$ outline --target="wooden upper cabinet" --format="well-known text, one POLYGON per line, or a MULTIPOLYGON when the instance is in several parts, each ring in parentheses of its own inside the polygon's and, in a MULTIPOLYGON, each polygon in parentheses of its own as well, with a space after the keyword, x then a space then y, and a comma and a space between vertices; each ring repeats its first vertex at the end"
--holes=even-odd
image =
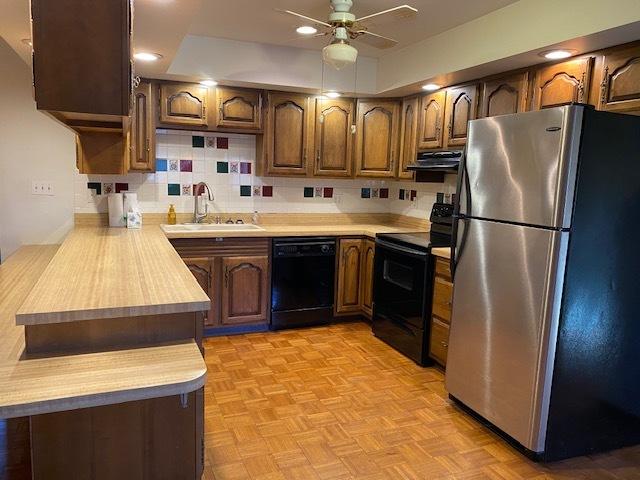
POLYGON ((464 146, 467 140, 468 128, 468 122, 476 118, 477 106, 477 85, 471 85, 451 88, 447 90, 446 97, 445 120, 446 129, 443 148, 464 146))
POLYGON ((216 102, 217 110, 216 123, 217 127, 254 130, 260 130, 262 127, 261 113, 262 109, 262 95, 261 91, 218 86, 216 89, 216 102))
POLYGON ((269 256, 240 256, 238 257, 224 257, 222 261, 223 275, 221 321, 223 325, 266 322, 268 318, 268 302, 269 256))
POLYGON ((112 0, 105 2, 88 2, 84 0, 31 0, 33 50, 33 65, 35 100, 38 109, 48 111, 75 130, 93 126, 123 131, 123 117, 129 116, 131 105, 132 66, 131 59, 131 0, 112 0))
POLYGON ((443 147, 443 135, 445 111, 446 91, 442 90, 423 96, 420 101, 420 108, 418 132, 418 149, 437 149, 443 147))
POLYGON ((624 112, 632 111, 640 115, 640 45, 607 51, 604 56, 602 80, 598 108, 602 110, 624 112))
POLYGON ((587 103, 593 61, 593 57, 584 57, 543 67, 536 71, 533 82, 532 105, 532 110, 537 110, 559 106, 574 102, 587 103))
POLYGON ((401 113, 400 146, 400 162, 398 168, 398 178, 407 179, 412 179, 414 176, 414 172, 407 170, 407 166, 416 163, 417 147, 418 119, 420 101, 419 97, 403 99, 401 113))
POLYGON ((215 324, 216 312, 215 298, 213 284, 213 263, 211 258, 185 258, 184 262, 200 285, 204 292, 208 295, 211 300, 211 308, 205 315, 204 322, 205 326, 210 326, 215 324))
POLYGON ((398 157, 398 141, 400 104, 396 101, 371 99, 358 101, 355 146, 356 175, 372 177, 395 177, 395 167, 398 157))
POLYGON ((353 138, 352 131, 354 101, 347 99, 330 99, 318 98, 316 102, 315 115, 315 130, 314 175, 321 176, 329 176, 350 177, 353 172, 353 138))
POLYGON ((279 92, 269 92, 268 99, 267 126, 265 136, 267 174, 306 175, 308 170, 308 159, 312 154, 312 123, 313 119, 311 99, 303 94, 279 92))
POLYGON ((135 89, 134 94, 131 124, 130 155, 129 169, 137 171, 155 171, 155 124, 153 112, 153 92, 151 83, 142 80, 135 89))
POLYGON ((170 124, 194 126, 207 126, 207 105, 208 89, 202 86, 190 84, 160 83, 160 123, 170 124))
POLYGON ((373 305, 373 280, 374 268, 375 246, 375 242, 366 238, 362 243, 360 289, 361 305, 362 311, 371 318, 373 305))
POLYGON ((518 113, 526 110, 527 106, 528 76, 528 72, 524 72, 518 74, 496 79, 485 81, 482 86, 482 94, 480 105, 479 117, 489 117, 499 115, 518 113))
POLYGON ((336 298, 336 313, 358 313, 361 309, 361 297, 360 282, 362 267, 362 256, 363 240, 359 239, 342 239, 339 241, 338 264, 338 272, 336 298))

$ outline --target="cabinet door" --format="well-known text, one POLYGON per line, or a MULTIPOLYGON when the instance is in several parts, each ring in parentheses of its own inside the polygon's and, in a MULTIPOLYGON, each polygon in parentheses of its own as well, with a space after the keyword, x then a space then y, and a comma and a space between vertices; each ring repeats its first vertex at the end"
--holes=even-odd
POLYGON ((315 126, 315 152, 314 175, 319 176, 327 176, 350 177, 353 171, 352 141, 353 107, 353 101, 348 99, 321 99, 316 99, 315 126))
POLYGON ((270 92, 268 99, 267 127, 265 132, 267 150, 266 154, 267 174, 306 175, 308 170, 308 156, 312 154, 312 124, 311 101, 308 96, 294 93, 282 93, 270 92))
POLYGON ((363 243, 361 259, 362 263, 361 268, 360 289, 361 301, 361 307, 363 311, 367 316, 371 317, 373 304, 373 274, 374 268, 375 242, 371 240, 365 239, 363 243))
POLYGON ((168 124, 198 126, 207 126, 207 103, 208 89, 199 85, 187 84, 162 83, 160 86, 160 122, 168 124))
POLYGON ((537 110, 559 106, 574 102, 587 103, 593 57, 585 57, 543 67, 536 71, 533 84, 532 110, 537 110))
POLYGON ((223 276, 222 299, 222 308, 221 321, 223 325, 266 322, 268 318, 267 313, 268 277, 269 260, 268 256, 247 256, 243 257, 223 257, 222 262, 223 276))
POLYGON ((136 171, 155 171, 155 125, 153 113, 153 103, 152 86, 150 82, 141 81, 134 91, 132 118, 131 119, 130 160, 129 169, 136 171))
POLYGON ((261 119, 261 110, 262 96, 260 91, 240 89, 224 87, 216 87, 217 118, 216 126, 239 129, 258 130, 262 128, 261 119))
POLYGON ((362 239, 341 239, 339 245, 338 276, 336 298, 336 313, 358 313, 361 309, 361 301, 360 282, 362 266, 362 239))
POLYGON ((603 110, 624 112, 633 111, 640 115, 640 45, 628 48, 611 51, 605 54, 603 65, 603 77, 600 94, 599 109, 603 110))
POLYGON ((206 312, 204 320, 205 326, 211 326, 217 324, 215 312, 216 311, 214 290, 213 285, 213 261, 209 258, 185 258, 184 261, 187 266, 198 282, 201 287, 209 297, 211 301, 210 311, 206 312))
POLYGON ((418 135, 418 149, 435 149, 442 148, 443 144, 443 132, 445 111, 446 91, 442 90, 422 97, 420 101, 420 111, 418 135))
POLYGON ((383 100, 365 100, 358 102, 356 136, 355 140, 356 144, 356 175, 368 177, 395 177, 395 165, 398 157, 399 105, 397 101, 383 100))
POLYGON ((412 179, 414 176, 414 172, 407 170, 407 166, 415 163, 416 159, 417 147, 418 116, 419 102, 419 97, 414 97, 403 100, 401 114, 400 153, 400 161, 398 169, 398 178, 407 179, 412 179))
POLYGON ((479 117, 488 117, 522 112, 526 110, 528 83, 528 73, 524 72, 519 74, 483 82, 481 99, 479 117))
POLYGON ((476 118, 477 104, 477 85, 464 86, 448 89, 446 96, 445 121, 446 128, 444 144, 444 148, 460 146, 464 146, 466 142, 468 131, 468 122, 476 118))

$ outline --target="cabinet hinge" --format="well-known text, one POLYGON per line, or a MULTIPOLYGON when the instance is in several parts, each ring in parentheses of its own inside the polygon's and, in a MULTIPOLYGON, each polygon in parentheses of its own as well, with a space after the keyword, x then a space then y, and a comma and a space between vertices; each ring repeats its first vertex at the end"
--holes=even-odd
POLYGON ((181 406, 184 410, 185 409, 188 407, 188 393, 183 393, 181 394, 180 395, 180 400, 181 406))

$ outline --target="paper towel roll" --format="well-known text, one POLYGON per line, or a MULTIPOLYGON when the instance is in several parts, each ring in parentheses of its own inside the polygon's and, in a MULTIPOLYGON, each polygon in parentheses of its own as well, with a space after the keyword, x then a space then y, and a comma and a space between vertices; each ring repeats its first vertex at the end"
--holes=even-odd
POLYGON ((124 211, 125 215, 131 211, 135 212, 139 212, 139 208, 137 198, 137 194, 130 192, 123 192, 124 200, 124 211))
POLYGON ((112 227, 126 227, 126 220, 124 212, 124 199, 122 193, 113 193, 108 195, 108 204, 109 226, 112 227))

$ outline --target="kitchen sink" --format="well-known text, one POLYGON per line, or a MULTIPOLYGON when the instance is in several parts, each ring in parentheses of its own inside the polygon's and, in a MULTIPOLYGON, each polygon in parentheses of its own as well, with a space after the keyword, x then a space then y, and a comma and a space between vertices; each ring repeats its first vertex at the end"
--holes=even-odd
POLYGON ((253 224, 204 224, 187 223, 183 224, 170 225, 164 224, 160 226, 165 232, 170 233, 193 232, 223 232, 258 231, 265 230, 261 227, 253 224))

